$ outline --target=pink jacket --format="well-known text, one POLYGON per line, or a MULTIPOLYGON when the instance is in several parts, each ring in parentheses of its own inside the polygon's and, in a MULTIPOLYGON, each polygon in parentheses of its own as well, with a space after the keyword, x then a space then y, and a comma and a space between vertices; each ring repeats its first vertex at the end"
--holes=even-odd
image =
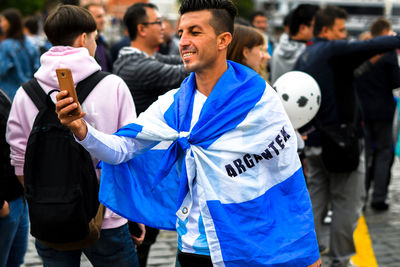
MULTIPOLYGON (((115 133, 121 127, 133 121, 136 117, 136 112, 132 96, 127 86, 122 79, 115 75, 109 75, 100 82, 87 97, 82 106, 83 109, 86 113, 85 120, 96 129, 109 134, 115 133)), ((76 48, 59 46, 52 48, 41 57, 41 66, 34 76, 46 93, 54 89, 59 89, 55 69, 60 68, 70 68, 75 84, 79 82, 101 68, 96 62, 94 58, 90 56, 86 48, 76 48)), ((38 112, 37 108, 22 88, 19 88, 13 102, 7 126, 6 138, 11 148, 11 163, 15 168, 15 174, 20 176, 23 175, 24 158, 28 138, 33 125, 34 120, 38 112)), ((105 215, 102 227, 104 229, 115 228, 124 224, 128 221, 107 209, 105 215)), ((99 162, 94 158, 93 160, 95 165, 99 162)), ((51 95, 54 101, 56 93, 51 95)), ((99 179, 100 177, 100 170, 97 173, 99 179)))

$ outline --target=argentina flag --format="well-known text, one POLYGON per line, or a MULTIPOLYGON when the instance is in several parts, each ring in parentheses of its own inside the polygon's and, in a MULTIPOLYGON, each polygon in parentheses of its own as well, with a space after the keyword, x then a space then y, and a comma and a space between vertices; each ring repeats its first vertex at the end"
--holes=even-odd
POLYGON ((161 97, 132 124, 122 128, 116 135, 135 138, 139 140, 154 141, 154 146, 146 152, 122 164, 114 165, 103 163, 99 200, 107 207, 130 220, 161 229, 175 230, 177 219, 184 221, 190 213, 193 203, 193 184, 197 186, 197 199, 212 260, 214 266, 307 266, 318 260, 319 255, 310 200, 297 151, 295 132, 275 91, 255 72, 239 64, 228 61, 228 68, 218 81, 202 107, 197 122, 191 126, 196 89, 196 77, 193 73, 183 82, 180 89, 169 92, 161 97))

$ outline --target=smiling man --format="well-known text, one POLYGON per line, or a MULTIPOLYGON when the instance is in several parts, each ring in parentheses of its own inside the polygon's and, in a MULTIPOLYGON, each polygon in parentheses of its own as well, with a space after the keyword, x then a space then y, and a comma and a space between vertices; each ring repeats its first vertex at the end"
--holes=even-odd
POLYGON ((84 112, 77 116, 69 116, 68 112, 77 107, 63 90, 58 96, 57 111, 61 122, 70 128, 80 142, 90 153, 103 160, 100 199, 106 206, 132 220, 163 229, 178 230, 178 259, 181 267, 241 266, 320 266, 319 253, 313 223, 312 209, 298 156, 294 131, 276 93, 257 73, 246 67, 226 60, 227 49, 232 39, 233 25, 236 9, 231 0, 184 0, 180 8, 181 18, 179 27, 180 49, 185 69, 192 72, 179 89, 171 91, 162 96, 133 123, 122 128, 114 135, 106 135, 94 129, 83 120, 84 112), (229 175, 228 168, 233 168, 237 176, 229 175), (275 147, 273 156, 269 155, 268 147, 275 147))

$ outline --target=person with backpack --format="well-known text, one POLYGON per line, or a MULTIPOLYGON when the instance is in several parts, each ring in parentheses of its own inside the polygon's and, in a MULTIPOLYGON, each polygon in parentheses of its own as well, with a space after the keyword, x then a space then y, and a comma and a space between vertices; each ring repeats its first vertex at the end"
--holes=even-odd
POLYGON ((5 139, 7 120, 11 106, 11 102, 5 92, 0 89, 0 174, 0 238, 0 267, 11 266, 20 266, 23 262, 25 253, 27 249, 28 239, 28 232, 29 226, 27 205, 23 195, 23 188, 21 184, 14 173, 14 169, 11 165, 9 160, 10 148, 5 139))
MULTIPOLYGON (((101 67, 97 64, 94 58, 96 47, 95 37, 97 33, 96 24, 91 14, 85 8, 68 5, 61 5, 46 20, 44 30, 53 47, 41 57, 42 65, 34 75, 35 78, 18 89, 11 110, 7 126, 7 140, 11 148, 11 163, 15 168, 15 174, 25 180, 25 190, 29 208, 32 235, 36 237, 36 248, 45 266, 79 266, 82 251, 94 266, 138 266, 136 251, 129 232, 127 220, 106 209, 104 213, 99 239, 91 245, 69 246, 73 241, 69 236, 75 235, 76 221, 82 220, 86 226, 82 231, 82 238, 86 237, 91 228, 87 224, 96 214, 101 217, 97 211, 98 205, 97 195, 98 183, 89 188, 91 175, 99 161, 95 158, 89 159, 90 163, 76 162, 76 157, 85 161, 86 157, 69 132, 63 133, 54 122, 54 103, 55 95, 50 92, 59 88, 56 72, 57 68, 70 68, 78 96, 87 115, 87 121, 95 128, 112 134, 122 126, 134 120, 136 116, 134 104, 128 88, 122 79, 114 75, 102 75, 99 82, 92 77, 99 77, 101 67), (70 203, 82 204, 79 200, 86 201, 88 191, 96 198, 96 202, 84 202, 84 210, 81 214, 71 208, 70 203), (75 169, 87 172, 80 180, 73 175, 65 181, 64 172, 74 173, 75 169), (54 223, 43 230, 44 223, 52 213, 54 223), (55 145, 61 146, 57 155, 51 157, 50 153, 56 150, 55 145), (59 207, 59 212, 52 210, 50 203, 54 203, 59 207), (76 214, 75 218, 68 217, 64 209, 76 214), (61 218, 75 222, 67 225, 61 218), (84 101, 81 95, 82 91, 88 95, 84 101), (65 186, 56 186, 62 181, 66 182, 65 186), (69 149, 65 142, 69 142, 73 148, 69 149), (39 92, 44 93, 41 99, 39 92), (67 236, 60 234, 67 232, 67 236), (36 90, 39 86, 42 90, 36 90), (38 208, 42 204, 42 209, 38 208)), ((97 178, 100 178, 100 172, 96 170, 97 178)))

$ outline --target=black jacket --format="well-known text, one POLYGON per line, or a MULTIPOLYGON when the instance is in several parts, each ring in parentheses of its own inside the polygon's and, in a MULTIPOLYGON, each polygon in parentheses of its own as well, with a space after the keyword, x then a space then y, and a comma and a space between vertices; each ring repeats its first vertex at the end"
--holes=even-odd
POLYGON ((143 52, 135 48, 129 47, 124 47, 120 52, 120 54, 113 67, 113 73, 122 78, 128 86, 132 94, 136 109, 138 115, 149 107, 161 95, 172 89, 179 88, 182 81, 186 78, 188 74, 184 69, 183 64, 179 56, 163 55, 156 53, 155 56, 149 56, 143 52))
POLYGON ((390 51, 382 56, 376 63, 371 65, 369 69, 364 72, 361 76, 356 79, 357 92, 360 100, 361 108, 364 120, 369 121, 383 121, 392 122, 393 120, 396 104, 393 95, 392 90, 400 87, 400 70, 396 51, 390 51))
POLYGON ((6 95, 1 89, 0 92, 0 209, 3 205, 5 200, 10 201, 14 200, 23 194, 23 188, 14 173, 14 169, 10 163, 10 148, 6 140, 6 129, 7 121, 11 106, 11 102, 6 95))
MULTIPOLYGON (((351 41, 345 40, 331 41, 321 38, 314 38, 311 43, 299 58, 293 69, 309 73, 317 82, 321 90, 321 103, 320 108, 315 118, 311 123, 317 128, 335 124, 350 123, 354 121, 355 111, 355 105, 354 70, 361 64, 368 59, 377 54, 383 53, 400 47, 400 36, 384 36, 365 41, 351 41)), ((308 135, 307 146, 320 146, 320 134, 318 128, 308 135)))

